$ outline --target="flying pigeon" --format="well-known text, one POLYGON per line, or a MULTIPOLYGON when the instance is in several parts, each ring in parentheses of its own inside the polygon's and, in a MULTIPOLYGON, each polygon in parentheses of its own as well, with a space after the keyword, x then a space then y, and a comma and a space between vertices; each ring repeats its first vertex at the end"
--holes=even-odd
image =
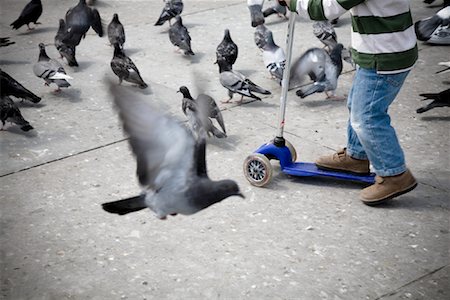
POLYGON ((34 103, 38 103, 42 99, 27 89, 8 74, 0 69, 0 97, 9 96, 13 96, 21 99, 30 101, 34 103))
POLYGON ((274 43, 273 36, 271 31, 269 31, 266 43, 262 49, 263 51, 263 59, 265 67, 267 68, 272 77, 277 79, 281 85, 282 78, 285 65, 286 59, 284 50, 274 43))
POLYGON ((165 219, 167 215, 174 215, 178 214, 191 215, 231 196, 238 196, 243 197, 236 182, 231 180, 212 181, 208 176, 206 165, 206 144, 204 138, 196 141, 190 132, 181 125, 172 117, 162 114, 141 98, 132 98, 134 96, 110 84, 110 91, 124 125, 124 129, 130 137, 130 145, 137 162, 137 176, 143 189, 141 195, 121 200, 102 204, 103 209, 108 212, 122 215, 148 208, 155 212, 158 218, 165 219))
POLYGON ((280 5, 278 1, 275 0, 273 5, 270 7, 269 7, 263 11, 263 16, 266 17, 267 17, 273 14, 277 14, 279 16, 277 17, 282 17, 287 18, 286 15, 287 11, 286 6, 280 5))
POLYGON ((19 29, 22 25, 27 25, 28 29, 29 30, 35 29, 29 27, 29 23, 34 23, 35 25, 42 24, 38 22, 37 21, 41 15, 43 10, 41 0, 31 0, 24 8, 21 13, 18 19, 16 20, 12 23, 10 25, 14 29, 19 29))
POLYGON ((159 26, 163 25, 166 21, 169 21, 170 26, 170 20, 176 16, 181 14, 183 10, 183 5, 184 7, 182 0, 166 0, 165 5, 157 21, 154 25, 159 26))
POLYGON ((67 34, 65 21, 61 18, 59 21, 59 28, 56 35, 54 39, 56 49, 57 49, 61 57, 61 58, 65 57, 67 61, 69 66, 79 66, 75 56, 76 52, 76 48, 75 46, 67 45, 67 44, 63 42, 63 40, 66 35, 67 34))
POLYGON ((247 5, 249 9, 250 13, 251 21, 251 27, 255 27, 259 25, 264 24, 265 20, 262 10, 262 5, 263 7, 264 0, 247 0, 247 5))
POLYGON ((234 93, 239 93, 242 97, 238 103, 242 103, 243 97, 246 96, 258 100, 262 99, 252 93, 258 93, 267 95, 272 93, 271 92, 260 87, 247 78, 242 74, 236 71, 232 71, 232 66, 228 64, 224 61, 218 61, 220 75, 219 76, 220 82, 228 91, 229 99, 221 102, 225 103, 229 103, 233 97, 234 93))
POLYGON ((237 58, 238 54, 238 47, 233 41, 231 38, 230 33, 228 29, 225 29, 224 37, 220 44, 217 46, 216 51, 216 57, 217 61, 220 60, 225 60, 228 64, 233 65, 235 62, 237 58))
POLYGON ((141 76, 139 71, 133 62, 129 57, 125 55, 124 51, 120 48, 118 44, 114 44, 114 55, 112 59, 110 64, 113 71, 119 78, 119 84, 121 84, 123 80, 138 85, 142 89, 149 87, 143 80, 141 76))
POLYGON ((200 94, 195 100, 191 95, 189 89, 185 86, 181 86, 178 92, 183 93, 182 106, 182 111, 188 118, 189 124, 193 133, 198 137, 204 138, 206 134, 210 137, 210 133, 217 138, 226 138, 226 133, 223 118, 221 112, 213 98, 205 94, 200 94), (210 118, 215 118, 221 127, 223 132, 214 126, 210 118))
POLYGON ((293 87, 297 84, 301 83, 307 74, 314 82, 312 85, 300 89, 295 93, 302 98, 317 92, 325 92, 328 99, 342 100, 342 98, 334 95, 334 92, 337 87, 337 80, 342 71, 342 60, 341 53, 343 48, 342 44, 337 44, 333 49, 329 55, 324 49, 318 48, 312 48, 306 51, 300 58, 296 60, 292 66, 290 77, 290 86, 293 87), (332 95, 327 95, 330 90, 332 95))
POLYGON ((1 37, 0 40, 0 47, 5 47, 11 45, 16 43, 13 41, 8 40, 11 38, 7 37, 1 37))
POLYGON ((417 21, 414 25, 417 38, 421 41, 428 41, 432 36, 434 32, 445 27, 450 26, 450 6, 446 6, 431 17, 417 21))
POLYGON ((254 35, 254 40, 257 47, 262 50, 267 42, 268 38, 268 36, 272 34, 272 32, 263 24, 257 26, 254 35))
POLYGON ((86 0, 80 0, 78 4, 74 7, 70 8, 67 12, 65 17, 67 33, 63 40, 65 44, 73 46, 78 46, 82 38, 84 38, 86 34, 91 26, 97 34, 101 37, 103 36, 103 28, 100 15, 97 9, 93 9, 86 5, 86 0))
POLYGON ((427 111, 436 107, 449 107, 450 105, 450 88, 439 93, 424 93, 419 95, 425 98, 421 101, 428 100, 433 100, 432 102, 427 105, 416 110, 417 113, 422 113, 427 111))
POLYGON ((191 38, 187 29, 183 24, 181 18, 178 14, 175 18, 176 22, 170 26, 169 31, 169 38, 172 44, 182 50, 183 50, 185 55, 194 55, 194 53, 191 48, 191 38))
POLYGON ((108 36, 111 45, 118 44, 123 50, 123 45, 125 42, 125 35, 124 28, 122 24, 119 20, 118 15, 119 14, 115 13, 112 20, 109 24, 107 28, 108 36))
POLYGON ((326 20, 327 21, 317 21, 313 23, 313 32, 316 37, 324 44, 328 51, 329 51, 336 46, 335 45, 339 42, 337 42, 337 35, 330 21, 326 20))
POLYGON ((40 43, 39 46, 40 52, 38 60, 33 67, 33 71, 36 76, 45 80, 47 86, 51 83, 55 83, 59 88, 55 91, 60 91, 60 87, 69 87, 70 85, 67 79, 72 79, 72 77, 68 76, 65 71, 63 67, 60 63, 55 60, 49 58, 46 52, 44 43, 40 43))
POLYGON ((32 130, 33 128, 29 123, 29 122, 24 119, 19 109, 10 97, 6 96, 2 96, 0 99, 0 119, 2 123, 2 129, 7 121, 15 124, 21 127, 21 130, 26 131, 32 130))

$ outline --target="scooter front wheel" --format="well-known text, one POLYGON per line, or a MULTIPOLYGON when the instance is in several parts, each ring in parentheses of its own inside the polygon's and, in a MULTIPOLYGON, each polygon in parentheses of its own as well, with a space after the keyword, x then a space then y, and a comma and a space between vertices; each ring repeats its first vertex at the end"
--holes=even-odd
POLYGON ((266 185, 271 181, 273 170, 272 166, 268 158, 261 154, 257 153, 253 153, 246 158, 243 164, 244 174, 246 178, 251 184, 255 186, 262 187, 266 185))

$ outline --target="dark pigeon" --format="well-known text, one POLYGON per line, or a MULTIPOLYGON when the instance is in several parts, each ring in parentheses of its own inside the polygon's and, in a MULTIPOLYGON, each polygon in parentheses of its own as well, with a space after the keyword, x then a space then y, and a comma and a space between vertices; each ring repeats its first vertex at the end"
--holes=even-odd
POLYGON ((66 14, 65 18, 67 33, 63 40, 64 43, 71 46, 78 46, 82 38, 84 38, 86 34, 90 27, 101 37, 103 36, 103 27, 101 22, 101 18, 98 10, 90 8, 86 3, 86 0, 80 0, 78 4, 74 7, 69 9, 66 14))
POLYGON ((247 78, 242 74, 236 71, 233 71, 231 66, 224 61, 218 61, 220 75, 219 76, 220 82, 228 91, 229 99, 222 102, 229 103, 233 97, 234 93, 239 93, 242 97, 238 103, 242 103, 243 97, 246 96, 258 100, 262 99, 252 93, 258 93, 267 95, 271 94, 271 92, 260 87, 247 78))
POLYGON ((182 0, 166 0, 165 5, 157 21, 154 25, 159 26, 163 25, 168 20, 170 25, 170 20, 176 16, 181 14, 183 10, 183 5, 184 7, 182 0))
POLYGON ((237 58, 238 54, 238 48, 231 38, 230 33, 228 29, 226 29, 225 28, 224 37, 220 44, 217 46, 216 51, 216 57, 217 61, 220 60, 225 60, 228 64, 233 65, 235 62, 237 58))
POLYGON ((41 98, 36 95, 27 89, 17 81, 4 71, 0 69, 0 97, 9 96, 13 96, 20 99, 29 101, 35 103, 41 102, 41 98))
POLYGON ((341 53, 343 48, 342 44, 337 44, 333 49, 329 55, 324 49, 316 48, 312 48, 308 50, 298 59, 292 65, 290 77, 290 86, 293 87, 303 82, 304 78, 308 75, 314 82, 313 84, 300 89, 296 93, 299 97, 303 98, 318 92, 325 92, 328 99, 342 100, 342 98, 334 95, 334 92, 337 87, 338 78, 342 71, 342 60, 341 53), (332 93, 332 96, 328 95, 328 91, 332 93))
POLYGON ((137 175, 143 190, 141 195, 117 201, 105 203, 102 206, 105 211, 122 215, 148 208, 155 212, 158 218, 165 219, 167 215, 174 215, 179 214, 190 215, 200 211, 231 196, 238 196, 243 197, 236 182, 229 180, 212 181, 208 176, 206 165, 206 144, 204 138, 196 141, 190 132, 174 119, 159 112, 147 102, 124 90, 110 84, 110 91, 124 125, 124 129, 129 136, 130 145, 137 162, 137 175))
POLYGON ((266 44, 269 37, 272 33, 264 24, 257 26, 254 35, 254 41, 258 48, 262 50, 266 44))
POLYGON ((265 18, 271 15, 276 14, 281 18, 281 17, 286 18, 287 11, 286 6, 280 5, 278 1, 272 1, 275 3, 270 7, 269 7, 263 11, 263 15, 265 18))
POLYGON ((62 65, 58 62, 48 57, 45 49, 45 45, 41 42, 39 45, 40 52, 38 60, 33 67, 33 71, 36 76, 45 80, 47 86, 51 83, 55 83, 58 87, 57 91, 60 91, 60 87, 69 87, 70 85, 67 79, 72 79, 72 77, 68 76, 65 71, 62 65))
POLYGON ((185 86, 181 86, 178 92, 183 93, 182 106, 182 111, 188 118, 189 124, 192 131, 198 138, 204 138, 205 135, 210 136, 210 134, 218 138, 225 138, 226 136, 225 126, 221 112, 213 98, 205 94, 200 94, 195 100, 191 95, 189 89, 185 86), (210 118, 215 118, 221 127, 223 132, 214 126, 210 118))
POLYGON ((176 18, 176 22, 169 28, 169 38, 171 42, 174 46, 178 47, 182 50, 183 50, 185 55, 194 55, 194 53, 191 48, 191 38, 187 29, 183 24, 182 21, 181 17, 179 15, 174 18, 176 18))
POLYGON ((439 93, 424 93, 419 95, 425 98, 421 101, 428 100, 433 100, 432 102, 427 105, 416 110, 417 113, 422 113, 437 107, 449 107, 450 105, 450 88, 439 93))
POLYGON ((10 38, 8 37, 1 37, 0 40, 0 47, 5 47, 11 45, 16 43, 14 41, 10 41, 10 38))
POLYGON ((286 58, 284 50, 274 43, 273 36, 271 31, 269 30, 267 40, 263 48, 262 47, 263 53, 263 58, 264 64, 273 78, 274 78, 281 84, 283 73, 285 66, 286 58))
POLYGON ((121 84, 123 80, 138 85, 142 89, 149 87, 143 80, 141 76, 139 71, 133 62, 129 57, 125 55, 124 51, 120 48, 118 44, 114 44, 115 49, 114 51, 114 55, 112 59, 110 64, 113 71, 119 78, 119 84, 121 84))
POLYGON ((125 33, 124 28, 122 24, 119 20, 118 15, 119 14, 115 13, 112 20, 109 24, 107 28, 108 37, 111 44, 111 45, 118 44, 123 50, 123 45, 125 42, 125 33))
POLYGON ((263 7, 264 0, 247 0, 247 5, 249 9, 250 12, 251 24, 252 27, 256 27, 259 25, 264 24, 265 20, 262 10, 262 5, 263 7))
POLYGON ((30 30, 35 29, 29 27, 29 23, 33 23, 36 25, 42 23, 37 22, 37 21, 41 15, 43 10, 41 0, 31 0, 24 8, 21 13, 18 19, 16 20, 12 23, 10 25, 14 29, 19 29, 22 25, 27 25, 29 31, 30 30))
POLYGON ((59 28, 56 35, 54 39, 56 49, 57 49, 61 57, 61 58, 65 57, 67 61, 69 66, 79 66, 75 56, 76 54, 76 47, 74 46, 69 45, 63 42, 63 40, 66 35, 67 34, 65 21, 61 18, 59 21, 59 28))
POLYGON ((0 119, 2 123, 2 128, 6 122, 10 122, 20 126, 21 130, 26 131, 32 130, 33 128, 29 123, 29 122, 24 119, 19 109, 12 99, 7 96, 2 96, 0 99, 0 119))

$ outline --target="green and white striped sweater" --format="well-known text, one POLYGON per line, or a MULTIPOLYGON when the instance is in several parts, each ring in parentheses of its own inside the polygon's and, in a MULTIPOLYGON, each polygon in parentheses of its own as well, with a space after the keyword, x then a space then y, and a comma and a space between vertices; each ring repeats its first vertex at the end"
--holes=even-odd
POLYGON ((297 11, 301 16, 316 20, 332 20, 350 10, 352 22, 352 53, 355 63, 364 68, 374 68, 380 73, 396 73, 411 69, 418 57, 418 50, 412 17, 408 0, 294 0, 288 0, 290 11, 297 11))

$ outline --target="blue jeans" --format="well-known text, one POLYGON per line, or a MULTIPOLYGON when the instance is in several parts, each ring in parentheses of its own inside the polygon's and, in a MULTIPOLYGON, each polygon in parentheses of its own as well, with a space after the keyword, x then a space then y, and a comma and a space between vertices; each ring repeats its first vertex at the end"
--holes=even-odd
POLYGON ((390 123, 390 118, 388 111, 389 106, 394 100, 408 75, 409 71, 395 74, 377 74, 376 69, 366 69, 358 67, 354 79, 348 98, 347 106, 349 110, 350 114, 347 131, 347 153, 352 157, 358 159, 369 159, 376 174, 380 176, 392 176, 400 174, 406 171, 405 158, 394 129, 390 123))

